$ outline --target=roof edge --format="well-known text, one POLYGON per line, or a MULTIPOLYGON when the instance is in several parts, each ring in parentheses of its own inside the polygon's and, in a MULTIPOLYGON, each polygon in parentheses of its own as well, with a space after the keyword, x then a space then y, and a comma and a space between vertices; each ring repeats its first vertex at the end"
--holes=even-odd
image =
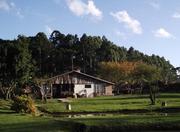
POLYGON ((75 73, 80 74, 84 76, 86 76, 92 78, 96 80, 98 80, 102 82, 104 82, 110 84, 115 85, 115 83, 102 79, 88 74, 84 73, 74 70, 71 71, 67 72, 66 72, 62 74, 58 75, 55 76, 47 79, 45 80, 47 81, 52 79, 58 77, 68 74, 75 73))

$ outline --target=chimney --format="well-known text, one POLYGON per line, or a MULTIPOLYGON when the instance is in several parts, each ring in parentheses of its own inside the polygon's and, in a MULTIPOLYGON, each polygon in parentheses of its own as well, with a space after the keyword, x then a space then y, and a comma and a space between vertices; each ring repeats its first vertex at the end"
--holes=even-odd
POLYGON ((80 73, 81 72, 80 69, 78 69, 75 71, 80 73))
POLYGON ((82 71, 80 70, 82 69, 78 68, 76 69, 75 70, 75 71, 80 73, 82 71))

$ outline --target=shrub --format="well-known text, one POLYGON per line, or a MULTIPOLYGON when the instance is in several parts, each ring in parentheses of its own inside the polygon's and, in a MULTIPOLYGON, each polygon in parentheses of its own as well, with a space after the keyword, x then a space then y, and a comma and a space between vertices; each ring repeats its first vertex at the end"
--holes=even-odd
POLYGON ((26 95, 20 95, 22 96, 17 96, 13 99, 13 103, 12 104, 11 109, 19 113, 28 113, 35 114, 36 110, 34 102, 33 102, 32 98, 26 95))

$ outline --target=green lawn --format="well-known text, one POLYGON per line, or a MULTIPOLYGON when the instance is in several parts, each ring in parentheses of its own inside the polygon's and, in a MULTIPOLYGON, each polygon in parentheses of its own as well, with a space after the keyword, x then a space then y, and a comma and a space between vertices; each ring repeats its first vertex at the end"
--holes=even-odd
POLYGON ((39 103, 38 106, 50 112, 103 112, 112 111, 131 110, 147 110, 151 111, 152 110, 161 108, 161 103, 162 101, 166 101, 167 103, 167 108, 177 107, 180 108, 180 94, 160 94, 158 98, 157 97, 157 102, 155 106, 150 105, 150 101, 148 97, 150 95, 127 95, 103 97, 89 98, 73 99, 69 99, 73 102, 71 103, 72 107, 72 110, 70 111, 66 111, 63 103, 59 103, 56 99, 49 100, 48 103, 45 104, 39 103))
POLYGON ((168 131, 176 130, 180 130, 180 113, 179 113, 172 115, 171 114, 169 115, 164 114, 164 115, 157 114, 153 113, 155 114, 150 115, 152 114, 130 115, 121 115, 111 116, 113 115, 105 116, 100 116, 102 117, 97 116, 89 117, 73 118, 74 121, 77 122, 85 124, 91 131, 123 131, 121 130, 127 131, 134 130, 132 131, 149 130, 170 130, 168 131))
POLYGON ((0 131, 2 132, 7 131, 12 132, 10 131, 17 132, 30 132, 35 131, 42 132, 55 131, 53 132, 60 131, 68 131, 69 128, 68 123, 66 123, 62 121, 57 121, 51 118, 45 117, 34 117, 30 115, 12 114, 0 114, 0 131))
POLYGON ((57 120, 51 117, 40 117, 42 116, 35 117, 29 114, 18 114, 11 110, 10 109, 10 105, 11 101, 0 100, 0 132, 31 132, 35 131, 42 132, 52 132, 50 131, 56 132, 63 131, 67 131, 71 130, 71 126, 72 126, 69 121, 57 120))
MULTIPOLYGON (((102 116, 92 115, 75 116, 70 118, 66 117, 62 117, 57 115, 46 114, 42 116, 34 116, 27 114, 17 114, 10 110, 10 101, 0 100, 0 132, 12 132, 31 132, 35 131, 42 132, 80 131, 116 131, 127 131, 134 130, 132 131, 147 130, 180 130, 180 94, 176 93, 177 94, 160 94, 157 100, 157 105, 152 107, 149 100, 148 95, 125 95, 110 97, 100 97, 92 98, 72 99, 72 112, 98 112, 115 111, 113 112, 124 110, 136 110, 135 114, 134 112, 123 114, 124 113, 112 114, 113 113, 102 116), (157 109, 161 109, 161 101, 166 101, 168 105, 164 108, 167 108, 167 113, 156 112, 150 110, 157 109), (136 113, 139 110, 148 110, 148 112, 143 113, 143 111, 136 113), (171 112, 169 113, 169 109, 171 112)), ((65 109, 64 104, 57 101, 57 98, 52 100, 48 100, 48 104, 44 104, 39 101, 36 101, 36 105, 50 112, 67 112, 65 109)))

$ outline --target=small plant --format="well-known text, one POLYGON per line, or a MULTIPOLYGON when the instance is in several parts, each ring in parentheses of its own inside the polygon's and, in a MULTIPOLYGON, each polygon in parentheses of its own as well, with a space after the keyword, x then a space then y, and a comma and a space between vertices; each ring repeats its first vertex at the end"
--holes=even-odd
POLYGON ((32 98, 26 95, 20 95, 22 96, 17 96, 13 99, 13 103, 12 104, 11 109, 19 113, 28 113, 35 114, 36 110, 34 102, 33 102, 32 98))

